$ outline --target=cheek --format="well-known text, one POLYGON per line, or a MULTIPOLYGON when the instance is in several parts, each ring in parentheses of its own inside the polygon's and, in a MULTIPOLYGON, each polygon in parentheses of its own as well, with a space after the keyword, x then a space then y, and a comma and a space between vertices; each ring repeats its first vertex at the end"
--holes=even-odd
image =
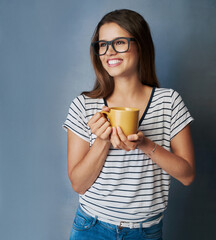
POLYGON ((100 61, 103 67, 105 68, 106 67, 106 63, 104 57, 101 56, 100 59, 100 61))

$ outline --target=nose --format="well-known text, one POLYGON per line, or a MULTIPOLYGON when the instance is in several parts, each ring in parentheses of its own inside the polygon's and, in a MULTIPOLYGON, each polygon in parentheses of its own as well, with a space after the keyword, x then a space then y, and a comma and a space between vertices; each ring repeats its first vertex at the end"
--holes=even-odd
POLYGON ((116 54, 116 52, 113 47, 111 42, 108 43, 108 48, 106 53, 107 55, 111 55, 116 54))

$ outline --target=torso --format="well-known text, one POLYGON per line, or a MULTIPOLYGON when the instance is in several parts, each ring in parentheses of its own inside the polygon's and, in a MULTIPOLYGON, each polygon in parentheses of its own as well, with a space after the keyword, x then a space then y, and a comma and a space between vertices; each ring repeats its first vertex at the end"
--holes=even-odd
MULTIPOLYGON (((132 150, 128 152, 120 149, 115 149, 111 145, 106 160, 99 176, 92 186, 88 189, 84 195, 80 195, 80 203, 82 207, 89 215, 96 216, 100 220, 114 224, 117 221, 123 221, 140 222, 165 210, 167 206, 168 200, 170 181, 170 176, 139 149, 132 150)), ((169 151, 171 139, 188 124, 193 120, 178 93, 170 89, 166 89, 154 88, 153 94, 151 94, 151 88, 147 88, 144 90, 150 90, 148 94, 146 93, 144 98, 130 103, 127 97, 121 101, 113 102, 108 100, 108 104, 120 104, 124 106, 140 107, 141 111, 145 111, 142 121, 140 121, 139 130, 148 138, 169 151), (149 100, 150 94, 152 98, 149 100), (147 105, 147 111, 145 110, 147 105)), ((72 131, 85 140, 92 146, 97 137, 91 131, 88 125, 88 121, 106 104, 102 98, 96 99, 81 95, 75 99, 71 105, 65 126, 70 128, 72 131)))

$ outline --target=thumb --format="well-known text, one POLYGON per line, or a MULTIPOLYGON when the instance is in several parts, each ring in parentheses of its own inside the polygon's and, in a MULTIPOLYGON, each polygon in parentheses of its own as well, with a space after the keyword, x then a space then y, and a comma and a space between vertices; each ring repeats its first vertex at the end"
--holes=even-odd
POLYGON ((104 106, 103 105, 102 110, 108 112, 110 111, 110 108, 106 106, 104 106))

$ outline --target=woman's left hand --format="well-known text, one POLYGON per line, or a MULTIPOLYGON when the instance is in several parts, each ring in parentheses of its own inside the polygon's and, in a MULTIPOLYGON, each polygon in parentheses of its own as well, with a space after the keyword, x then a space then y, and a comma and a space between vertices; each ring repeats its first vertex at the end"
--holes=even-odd
POLYGON ((122 149, 127 151, 134 150, 140 145, 143 143, 145 138, 142 132, 140 131, 136 134, 134 134, 127 136, 124 134, 120 127, 115 128, 114 126, 112 129, 112 132, 110 140, 114 148, 118 149, 122 149))

